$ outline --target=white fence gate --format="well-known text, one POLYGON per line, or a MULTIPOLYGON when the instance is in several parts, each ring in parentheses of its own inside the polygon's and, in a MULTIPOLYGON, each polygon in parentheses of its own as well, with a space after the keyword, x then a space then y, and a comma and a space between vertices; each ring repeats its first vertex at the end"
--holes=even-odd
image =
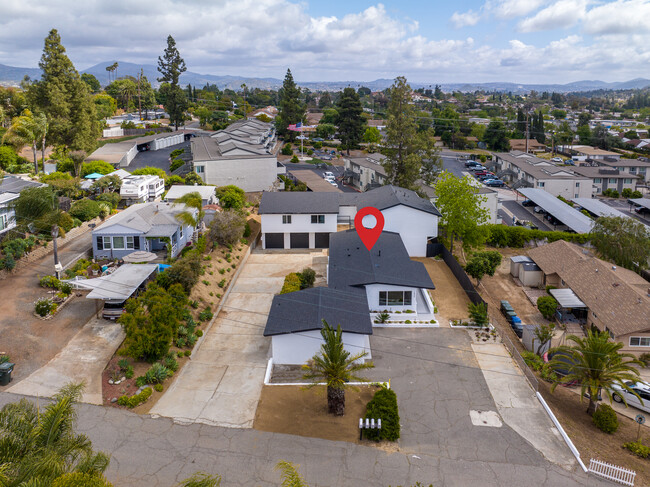
POLYGON ((591 459, 589 466, 589 472, 606 479, 628 486, 633 486, 636 472, 628 469, 606 463, 602 461, 591 459))

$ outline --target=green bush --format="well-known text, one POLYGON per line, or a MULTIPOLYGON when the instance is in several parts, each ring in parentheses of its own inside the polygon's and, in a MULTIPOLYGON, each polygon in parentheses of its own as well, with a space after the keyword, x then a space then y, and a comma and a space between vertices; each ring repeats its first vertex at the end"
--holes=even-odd
POLYGON ((140 393, 130 397, 124 395, 118 398, 118 404, 130 408, 134 408, 139 405, 147 401, 147 399, 152 395, 152 388, 148 387, 144 389, 140 393))
POLYGON ((632 192, 631 197, 632 198, 636 199, 637 198, 641 198, 643 196, 641 192, 637 190, 636 190, 632 192))
POLYGON ((299 161, 299 159, 297 155, 293 155, 293 156, 290 160, 291 163, 298 163, 299 161))
POLYGON ((528 351, 524 351, 521 355, 525 362, 527 366, 528 366, 535 371, 539 371, 543 367, 544 363, 541 357, 533 352, 528 351))
POLYGON ((96 200, 98 202, 106 203, 113 209, 117 208, 118 204, 121 199, 119 193, 107 192, 109 193, 104 193, 97 195, 96 200))
POLYGON ((172 160, 177 158, 179 156, 184 153, 184 149, 175 149, 170 153, 170 157, 172 160))
POLYGON ((281 290, 280 294, 284 294, 301 290, 301 281, 300 277, 298 273, 289 273, 285 278, 283 286, 281 290))
POLYGON ((204 310, 200 312, 198 316, 198 320, 203 322, 205 321, 209 321, 212 319, 213 315, 212 310, 211 312, 211 307, 207 306, 204 310))
POLYGON ((373 398, 367 405, 365 418, 372 419, 381 419, 382 423, 382 428, 373 430, 364 430, 364 434, 367 439, 375 441, 386 440, 391 441, 395 441, 400 438, 400 424, 396 394, 393 390, 382 387, 375 393, 373 398))
POLYGON ((183 353, 183 354, 185 357, 189 357, 191 355, 192 351, 190 350, 185 350, 183 353))
POLYGON ((631 452, 637 456, 644 458, 648 458, 650 455, 650 447, 644 445, 639 441, 637 442, 629 442, 624 444, 623 447, 631 452))
POLYGON ((45 298, 39 298, 34 304, 34 309, 37 315, 44 317, 48 315, 56 310, 56 306, 51 299, 45 298))
POLYGON ((604 404, 600 404, 594 413, 592 419, 594 425, 604 432, 610 434, 616 431, 619 425, 616 413, 611 406, 604 404))
POLYGON ((542 296, 537 299, 537 306, 542 315, 548 320, 552 320, 558 307, 558 303, 556 299, 552 296, 548 295, 549 296, 542 296))
POLYGON ((304 268, 302 272, 298 274, 301 284, 299 288, 304 289, 313 287, 315 280, 316 275, 315 271, 311 268, 304 268))
POLYGON ((0 146, 0 168, 5 170, 12 166, 17 165, 18 157, 16 153, 11 147, 3 145, 4 146, 0 146))
POLYGON ((173 354, 168 354, 168 356, 164 358, 162 362, 163 366, 167 368, 168 370, 172 372, 176 372, 178 370, 179 366, 178 362, 176 360, 173 356, 173 354))
POLYGON ((69 296, 71 293, 72 295, 72 285, 68 283, 62 283, 60 288, 61 292, 64 296, 69 296))
POLYGON ((243 237, 246 238, 250 237, 251 233, 251 229, 249 224, 247 221, 244 228, 243 237))
POLYGON ((632 189, 628 188, 624 188, 621 193, 622 197, 627 198, 631 198, 632 196, 632 189))
POLYGON ((100 215, 101 209, 100 204, 96 201, 91 200, 87 199, 83 199, 74 202, 71 207, 70 212, 71 216, 85 222, 93 219, 100 215))
POLYGON ((532 240, 543 241, 550 243, 561 240, 578 244, 583 244, 589 241, 589 234, 578 234, 567 232, 554 231, 550 232, 530 229, 518 226, 495 225, 484 225, 489 233, 487 244, 494 247, 507 247, 522 248, 528 242, 532 240))
POLYGON ((125 371, 129 365, 129 363, 127 359, 120 359, 117 364, 121 371, 125 371))
POLYGON ((162 392, 163 390, 163 385, 161 384, 155 384, 154 389, 154 390, 158 392, 162 392))
POLYGON ((647 367, 650 365, 650 353, 646 352, 644 353, 643 353, 637 358, 646 365, 644 366, 647 367))
POLYGON ((0 355, 0 364, 7 362, 10 362, 10 357, 7 355, 0 355))
POLYGON ((471 320, 474 326, 482 327, 487 327, 489 323, 489 318, 487 310, 487 305, 484 303, 468 303, 468 311, 471 320))
POLYGON ((291 144, 289 144, 289 143, 282 147, 281 151, 282 155, 288 156, 292 154, 293 152, 291 144))
POLYGON ((540 372, 542 379, 548 382, 553 383, 558 381, 558 377, 555 371, 549 363, 543 363, 540 372))
POLYGON ((129 365, 124 372, 124 375, 126 379, 130 379, 132 378, 134 374, 134 367, 129 365))
POLYGON ((165 380, 172 375, 172 372, 166 367, 160 363, 154 363, 147 371, 144 376, 147 383, 150 384, 154 384, 161 383, 165 380))
POLYGON ((59 290, 60 288, 61 290, 61 281, 54 276, 49 275, 43 277, 39 280, 39 284, 41 287, 59 290))
POLYGON ((144 376, 140 376, 136 378, 136 386, 138 387, 142 387, 147 384, 146 379, 144 376))
POLYGON ((185 161, 179 158, 173 160, 170 166, 170 172, 174 172, 175 170, 179 168, 185 164, 185 161))

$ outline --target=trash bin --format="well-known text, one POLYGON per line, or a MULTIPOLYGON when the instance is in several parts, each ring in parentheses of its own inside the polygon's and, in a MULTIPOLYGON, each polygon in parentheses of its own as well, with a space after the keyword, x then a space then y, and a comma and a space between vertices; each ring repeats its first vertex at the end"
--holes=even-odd
POLYGON ((4 386, 8 385, 11 380, 11 374, 13 370, 15 363, 6 362, 1 364, 0 365, 0 386, 4 386))

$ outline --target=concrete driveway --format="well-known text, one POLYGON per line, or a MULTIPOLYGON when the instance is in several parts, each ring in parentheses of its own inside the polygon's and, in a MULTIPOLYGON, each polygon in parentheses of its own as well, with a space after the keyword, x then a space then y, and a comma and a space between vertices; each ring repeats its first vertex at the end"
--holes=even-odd
POLYGON ((231 427, 251 428, 253 423, 269 356, 270 339, 264 337, 263 332, 273 296, 280 291, 286 275, 312 265, 313 256, 322 256, 322 252, 294 251, 256 251, 251 254, 225 300, 223 307, 190 361, 183 369, 175 381, 151 411, 152 415, 169 417, 180 423, 200 423, 231 427))
POLYGON ((125 335, 120 324, 99 318, 95 318, 88 322, 53 359, 17 384, 9 388, 8 392, 25 395, 51 397, 62 387, 71 382, 86 384, 82 401, 93 404, 102 405, 102 373, 106 365, 124 339, 125 335))

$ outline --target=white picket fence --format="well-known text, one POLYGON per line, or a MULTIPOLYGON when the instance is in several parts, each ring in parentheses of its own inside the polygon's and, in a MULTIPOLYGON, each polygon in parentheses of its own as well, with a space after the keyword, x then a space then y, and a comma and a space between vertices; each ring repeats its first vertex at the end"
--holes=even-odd
POLYGON ((591 459, 589 466, 589 472, 601 477, 630 487, 634 486, 634 480, 637 472, 631 470, 607 463, 599 460, 591 459))

